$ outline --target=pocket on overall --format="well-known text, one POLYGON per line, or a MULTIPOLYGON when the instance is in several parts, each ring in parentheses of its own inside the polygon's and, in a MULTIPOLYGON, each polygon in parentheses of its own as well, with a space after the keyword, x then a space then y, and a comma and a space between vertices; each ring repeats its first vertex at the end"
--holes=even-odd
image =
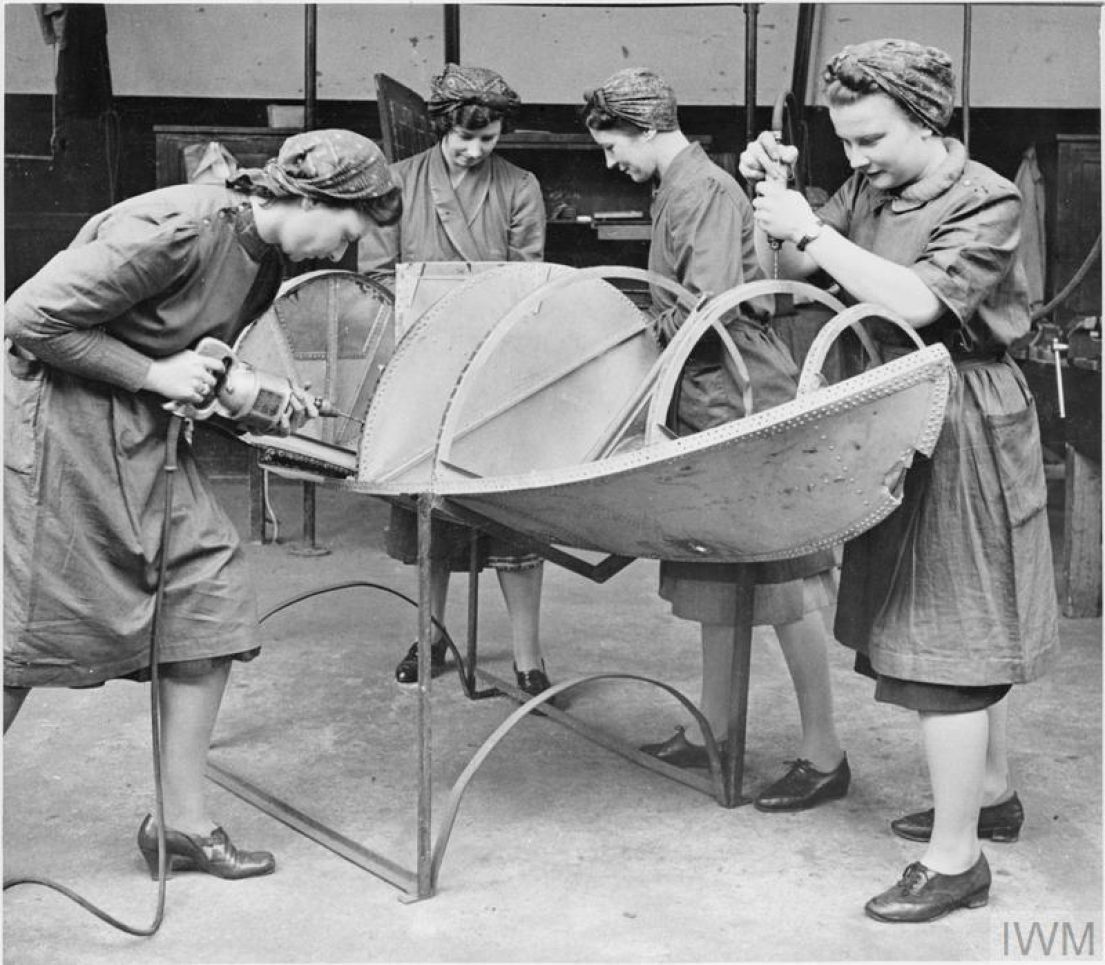
POLYGON ((1047 494, 1035 402, 1031 400, 1025 408, 1012 413, 986 416, 986 423, 997 470, 1011 525, 1016 528, 1046 508, 1047 494))
POLYGON ((6 468, 25 475, 33 473, 37 460, 36 424, 43 391, 45 367, 38 361, 20 356, 9 349, 6 358, 4 413, 4 464, 6 468))

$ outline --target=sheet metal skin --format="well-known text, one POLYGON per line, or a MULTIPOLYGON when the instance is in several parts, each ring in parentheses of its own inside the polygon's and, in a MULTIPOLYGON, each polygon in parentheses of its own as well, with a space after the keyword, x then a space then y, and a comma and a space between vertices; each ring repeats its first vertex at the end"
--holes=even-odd
POLYGON ((608 282, 574 273, 569 284, 547 285, 534 294, 535 303, 517 305, 496 325, 471 359, 442 419, 436 454, 445 472, 492 477, 517 473, 521 467, 530 473, 581 463, 608 427, 611 414, 633 397, 660 354, 646 317, 608 282))
POLYGON ((433 304, 404 334, 376 390, 361 438, 358 478, 364 492, 411 493, 430 491, 433 477, 444 469, 439 450, 445 422, 450 421, 448 463, 466 474, 492 475, 576 463, 609 423, 610 414, 634 394, 660 354, 642 313, 610 283, 588 277, 573 285, 549 284, 579 274, 569 267, 536 263, 511 263, 473 276, 433 304), (520 319, 514 308, 536 293, 541 293, 520 319))
MULTIPOLYGON (((664 368, 683 364, 675 342, 660 356, 651 341, 643 317, 618 291, 597 277, 572 278, 572 269, 527 264, 501 266, 464 282, 425 313, 402 340, 377 390, 362 439, 358 480, 342 485, 369 494, 433 493, 446 513, 451 504, 553 545, 638 557, 693 561, 762 561, 797 556, 849 539, 878 523, 900 503, 900 479, 916 452, 931 453, 942 423, 952 366, 945 348, 929 347, 835 385, 818 389, 817 371, 831 338, 878 311, 858 305, 837 315, 814 344, 795 401, 699 434, 674 440, 650 430, 601 459, 586 458, 612 417, 648 385, 650 424, 665 410, 675 377, 664 368), (583 392, 587 405, 574 405, 571 394, 583 392), (561 386, 563 372, 578 380, 561 386)), ((692 312, 684 326, 689 339, 735 298, 759 293, 765 282, 737 289, 692 312)), ((786 282, 787 291, 809 287, 786 282)))
POLYGON ((501 523, 554 544, 627 556, 692 561, 762 561, 796 556, 852 538, 877 523, 900 504, 899 483, 915 452, 931 453, 941 427, 950 377, 950 360, 943 346, 934 346, 769 411, 689 437, 664 442, 586 465, 545 472, 475 480, 438 474, 434 492, 501 523))

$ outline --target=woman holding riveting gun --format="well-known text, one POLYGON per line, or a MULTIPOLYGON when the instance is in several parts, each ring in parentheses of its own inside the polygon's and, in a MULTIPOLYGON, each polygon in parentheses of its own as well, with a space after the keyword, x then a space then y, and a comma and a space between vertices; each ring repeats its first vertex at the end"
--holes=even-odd
MULTIPOLYGON (((224 185, 178 185, 128 199, 89 220, 69 246, 14 292, 6 304, 4 547, 5 606, 4 730, 9 729, 31 687, 89 687, 117 678, 149 680, 149 644, 162 556, 165 552, 163 644, 158 669, 167 864, 235 880, 273 872, 273 854, 238 850, 208 814, 203 794, 207 752, 232 660, 250 660, 258 654, 256 606, 239 538, 186 444, 178 452, 170 547, 160 540, 166 505, 163 480, 171 420, 165 401, 195 405, 209 398, 224 362, 193 350, 204 335, 230 342, 273 301, 283 276, 284 259, 338 258, 377 222, 394 221, 402 204, 381 151, 370 140, 347 130, 322 130, 293 135, 264 169, 245 169, 224 185)), ((155 878, 158 870, 158 832, 150 815, 138 832, 138 847, 155 878)), ((298 386, 283 419, 286 432, 318 412, 298 386)))
MULTIPOLYGON (((924 342, 946 344, 956 365, 944 425, 931 458, 917 457, 905 475, 902 505, 885 521, 845 547, 835 631, 839 641, 856 650, 856 670, 876 679, 875 698, 918 712, 935 808, 893 821, 895 834, 928 842, 921 860, 910 864, 897 884, 868 901, 865 911, 880 922, 924 922, 988 902, 991 874, 978 839, 1016 840, 1024 815, 1010 780, 1006 741, 1007 694, 1012 684, 1036 679, 1058 650, 1058 631, 1040 440, 1033 398, 1006 347, 1030 328, 1026 285, 1015 257, 1019 239, 1020 197, 1012 184, 968 157, 962 143, 941 134, 951 117, 956 84, 949 57, 937 49, 902 40, 882 40, 846 47, 824 71, 830 118, 854 173, 816 215, 800 193, 785 188, 784 168, 797 160, 797 150, 764 133, 740 155, 740 172, 755 188, 756 247, 762 266, 774 262, 769 238, 781 239, 780 275, 796 279, 823 270, 842 288, 847 301, 876 303, 914 327, 924 342)), ((872 330, 884 357, 892 358, 911 349, 904 332, 872 330)))

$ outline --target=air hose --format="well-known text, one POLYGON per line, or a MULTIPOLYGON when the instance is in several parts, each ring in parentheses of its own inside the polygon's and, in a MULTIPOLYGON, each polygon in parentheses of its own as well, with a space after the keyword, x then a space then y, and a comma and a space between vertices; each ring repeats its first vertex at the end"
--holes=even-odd
POLYGON ((69 888, 48 878, 33 876, 4 878, 3 891, 16 886, 34 884, 57 891, 106 923, 130 935, 145 937, 153 936, 160 928, 164 917, 167 873, 167 861, 161 767, 161 722, 159 684, 159 663, 163 630, 163 609, 172 520, 173 482, 177 468, 177 451, 183 420, 181 416, 173 414, 169 424, 163 470, 165 477, 165 501, 161 535, 161 549, 154 603, 149 652, 150 680, 150 706, 153 772, 155 789, 155 813, 158 830, 158 895, 156 912, 152 923, 147 928, 131 926, 109 914, 69 888))
POLYGON ((1102 235, 1099 231, 1097 238, 1080 266, 1067 284, 1051 301, 1032 312, 1031 321, 1034 322, 1046 316, 1066 301, 1088 273, 1095 259, 1101 254, 1102 235))

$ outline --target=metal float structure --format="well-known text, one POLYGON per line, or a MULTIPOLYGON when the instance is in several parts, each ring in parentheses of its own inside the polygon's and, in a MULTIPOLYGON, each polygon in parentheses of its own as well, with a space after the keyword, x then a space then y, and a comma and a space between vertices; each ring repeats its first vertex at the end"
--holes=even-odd
MULTIPOLYGON (((753 562, 798 556, 851 539, 880 521, 900 504, 900 481, 916 453, 931 454, 942 424, 952 367, 944 346, 925 346, 907 324, 872 304, 846 306, 814 286, 788 281, 757 281, 702 301, 669 280, 622 266, 576 269, 546 263, 401 265, 393 288, 350 272, 320 272, 296 281, 238 342, 241 359, 311 385, 351 416, 346 425, 316 422, 290 438, 246 437, 275 471, 417 507, 419 522, 419 639, 430 640, 429 565, 432 514, 445 514, 534 549, 551 560, 600 583, 636 557, 696 561, 753 562), (836 313, 815 338, 802 368, 795 400, 759 412, 747 368, 722 323, 745 302, 761 304, 777 295, 813 302, 836 313), (676 437, 665 427, 683 366, 700 337, 717 331, 751 416, 689 436, 676 437), (646 315, 625 291, 667 288, 689 313, 678 333, 661 351, 646 315), (862 372, 831 385, 821 374, 827 355, 844 331, 854 331, 871 359, 862 372), (864 328, 867 323, 890 324, 907 333, 916 350, 883 364, 864 328), (576 556, 573 549, 606 553, 597 565, 576 556)), ((214 763, 208 772, 219 784, 418 899, 433 895, 463 791, 482 762, 517 722, 536 709, 640 765, 712 795, 725 807, 741 804, 751 630, 751 583, 738 587, 733 694, 725 759, 694 703, 664 682, 617 671, 563 681, 535 699, 476 667, 475 572, 470 579, 467 663, 456 653, 469 697, 506 693, 522 703, 484 743, 457 780, 431 847, 429 645, 419 646, 419 772, 417 866, 412 872, 333 831, 214 763), (709 779, 667 765, 605 735, 548 702, 568 689, 600 679, 638 680, 667 691, 702 724, 711 766, 709 779), (476 693, 476 677, 494 688, 476 693)))

